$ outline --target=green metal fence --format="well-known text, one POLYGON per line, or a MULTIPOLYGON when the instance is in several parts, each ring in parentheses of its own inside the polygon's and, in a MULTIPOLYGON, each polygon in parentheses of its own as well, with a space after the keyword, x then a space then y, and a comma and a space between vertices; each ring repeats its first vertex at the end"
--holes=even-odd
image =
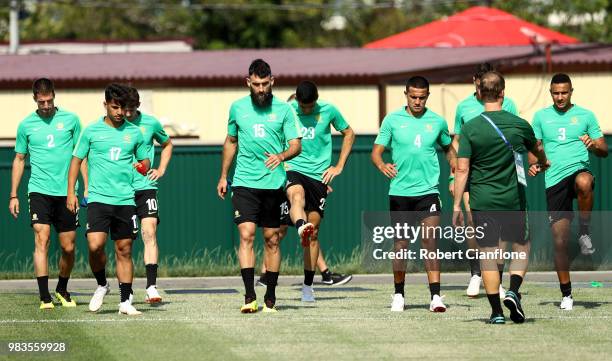
MULTIPOLYGON (((238 244, 237 232, 232 220, 232 209, 230 200, 221 201, 215 193, 219 173, 221 146, 176 146, 172 161, 165 176, 160 182, 159 201, 161 222, 158 235, 160 255, 172 255, 180 258, 189 256, 204 249, 220 249, 231 253, 238 244)), ((334 190, 328 199, 324 222, 320 234, 323 249, 330 253, 348 255, 361 244, 361 211, 383 211, 388 209, 388 182, 372 165, 369 158, 374 136, 358 136, 348 163, 342 175, 336 179, 332 185, 334 190)), ((0 148, 0 194, 5 194, 5 205, 0 213, 0 255, 11 255, 16 259, 31 257, 33 249, 32 233, 29 225, 26 195, 29 165, 26 169, 20 189, 21 215, 17 220, 12 219, 6 207, 10 186, 11 165, 14 153, 12 148, 0 148)), ((612 191, 608 185, 612 175, 612 157, 604 159, 592 158, 592 169, 596 177, 595 210, 612 210, 612 191)), ((543 176, 529 180, 528 199, 531 210, 546 210, 543 176)), ((441 175, 441 198, 444 209, 449 210, 451 201, 447 187, 448 166, 440 153, 441 175)), ((296 233, 292 231, 282 245, 283 255, 291 257, 302 257, 296 233)), ((77 251, 83 255, 87 250, 83 226, 78 233, 77 251)), ((550 249, 546 239, 534 240, 534 248, 550 249)), ((341 139, 334 138, 334 157, 338 156, 341 139)), ((0 267, 0 271, 11 271, 11 262, 4 262, 0 267)), ((81 210, 80 218, 84 225, 86 218, 86 212, 81 210)), ((135 251, 140 252, 143 248, 141 242, 137 242, 135 251)), ((612 136, 606 136, 608 144, 612 144, 612 136)), ((53 242, 52 251, 57 250, 57 242, 53 242)))

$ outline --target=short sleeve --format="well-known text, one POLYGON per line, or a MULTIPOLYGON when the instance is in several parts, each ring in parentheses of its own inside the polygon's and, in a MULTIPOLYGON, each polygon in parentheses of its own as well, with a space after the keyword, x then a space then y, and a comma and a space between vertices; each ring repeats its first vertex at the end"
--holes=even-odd
POLYGON ((459 147, 457 157, 460 158, 471 158, 472 154, 471 143, 471 138, 469 132, 465 132, 464 128, 464 132, 460 138, 459 143, 459 147))
POLYGON ((228 124, 228 128, 227 133, 228 135, 233 137, 237 137, 238 132, 236 118, 236 109, 235 105, 232 104, 229 111, 228 124))
POLYGON ((80 137, 81 131, 81 127, 80 120, 76 115, 74 118, 73 137, 73 147, 76 147, 78 141, 80 137))
POLYGON ((587 120, 587 133, 591 139, 597 139, 603 137, 603 134, 601 130, 597 120, 594 114, 593 113, 589 113, 587 120))
POLYGON ((456 109, 455 119, 454 128, 454 134, 459 135, 461 134, 461 130, 463 123, 461 112, 461 107, 459 104, 456 109))
POLYGON ((287 105, 287 111, 285 112, 285 116, 283 120, 283 131, 286 142, 293 139, 302 138, 301 129, 302 125, 293 107, 287 105))
POLYGON ((524 121, 524 127, 523 125, 524 133, 523 131, 524 144, 526 148, 526 150, 533 150, 536 145, 537 141, 535 133, 533 128, 530 126, 528 122, 524 121))
POLYGON ((452 140, 450 136, 447 122, 443 119, 441 122, 441 127, 439 135, 437 141, 440 146, 445 148, 449 145, 451 144, 452 140))
POLYGON ((390 118, 385 117, 381 125, 378 136, 376 138, 374 143, 385 147, 389 147, 390 144, 392 139, 392 130, 390 124, 390 118))
POLYGON ((502 109, 514 115, 519 116, 518 109, 515 103, 512 99, 508 98, 505 98, 503 104, 502 109))
POLYGON ((541 122, 541 114, 542 113, 538 112, 534 115, 534 117, 532 121, 532 126, 535 136, 535 138, 539 140, 543 139, 542 133, 541 122))
POLYGON ((16 138, 15 151, 16 153, 27 154, 28 150, 28 141, 26 132, 26 128, 24 124, 25 123, 21 123, 18 128, 16 138))
POLYGON ((331 107, 332 119, 331 123, 335 130, 340 131, 344 130, 350 127, 349 126, 349 125, 343 116, 340 112, 336 107, 331 107))
POLYGON ((153 137, 157 143, 161 145, 162 144, 166 143, 170 138, 159 121, 155 119, 153 137))
POLYGON ((86 158, 89 152, 90 148, 90 135, 89 128, 86 128, 81 134, 78 141, 76 146, 73 152, 73 156, 82 159, 86 158))

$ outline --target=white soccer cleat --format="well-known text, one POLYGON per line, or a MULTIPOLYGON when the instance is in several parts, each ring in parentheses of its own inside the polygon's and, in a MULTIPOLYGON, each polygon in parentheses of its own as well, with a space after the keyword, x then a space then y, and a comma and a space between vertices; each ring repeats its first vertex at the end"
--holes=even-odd
POLYGON ((301 301, 304 302, 315 302, 315 299, 313 287, 303 284, 302 289, 302 294, 301 301))
POLYGON ((446 307, 443 302, 443 295, 442 297, 438 295, 434 295, 431 301, 430 306, 430 311, 433 312, 444 312, 446 311, 446 307))
POLYGON ((582 255, 591 255, 595 253, 595 249, 592 244, 592 241, 590 235, 586 234, 584 234, 579 237, 578 241, 582 255))
POLYGON ((93 295, 89 303, 89 310, 92 312, 97 312, 101 307, 103 303, 104 298, 110 291, 110 287, 107 282, 107 285, 103 286, 98 285, 98 286, 93 295))
POLYGON ((563 297, 560 305, 560 309, 563 310, 569 311, 573 309, 573 299, 571 295, 569 296, 567 296, 563 297))
POLYGON ((391 312, 404 312, 405 302, 404 298, 401 294, 397 293, 392 296, 391 312))
POLYGON ((468 297, 477 297, 479 294, 482 277, 477 275, 473 275, 470 279, 466 292, 468 297))
POLYGON ((145 302, 151 304, 161 303, 162 299, 155 285, 150 285, 146 290, 145 302))
POLYGON ((501 299, 503 300, 506 296, 506 292, 502 285, 500 284, 499 288, 499 292, 500 298, 501 299))
POLYGON ((119 305, 119 309, 118 313, 120 314, 124 314, 129 316, 133 316, 142 314, 143 313, 137 310, 136 310, 129 300, 122 302, 119 305))

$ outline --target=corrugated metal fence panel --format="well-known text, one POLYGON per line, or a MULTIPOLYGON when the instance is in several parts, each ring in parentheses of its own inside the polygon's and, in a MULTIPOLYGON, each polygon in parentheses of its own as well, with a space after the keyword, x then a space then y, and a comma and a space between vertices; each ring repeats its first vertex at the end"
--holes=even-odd
MULTIPOLYGON (((165 176, 160 182, 159 202, 161 222, 158 235, 161 255, 188 256, 202 250, 219 248, 231 252, 238 244, 237 230, 232 221, 233 217, 230 199, 223 201, 216 196, 216 186, 219 173, 221 146, 177 146, 170 166, 165 176)), ((320 235, 323 249, 338 254, 348 255, 360 244, 361 218, 362 211, 384 211, 388 209, 388 181, 370 163, 370 152, 375 136, 358 136, 344 173, 331 184, 334 190, 328 199, 324 221, 320 235)), ((27 167, 20 189, 21 215, 15 222, 9 214, 5 205, 0 213, 0 251, 4 254, 15 254, 19 257, 31 256, 33 249, 32 234, 29 226, 26 194, 29 171, 27 167)), ((612 209, 612 191, 608 185, 612 175, 612 157, 602 159, 593 157, 593 172, 598 179, 595 194, 595 209, 612 209)), ((0 148, 0 194, 8 196, 10 189, 11 162, 14 156, 12 148, 0 148)), ((532 210, 546 210, 543 180, 542 176, 531 180, 528 189, 528 200, 532 210)), ((440 153, 441 175, 441 198, 444 210, 449 211, 452 204, 447 185, 448 166, 440 153)), ((283 254, 297 257, 301 252, 296 240, 297 234, 292 230, 282 246, 283 254)), ((77 241, 78 253, 85 254, 87 248, 83 232, 85 227, 81 227, 77 241)), ((334 161, 339 153, 341 139, 334 136, 334 161)), ((142 242, 136 242, 135 253, 142 250, 142 242)), ((80 214, 83 226, 86 219, 85 211, 81 210, 80 214)), ((606 136, 608 144, 612 144, 612 136, 606 136)), ((57 249, 57 242, 53 242, 52 250, 57 249)), ((113 247, 109 241, 108 250, 113 247)), ((7 267, 6 261, 2 267, 7 267)))

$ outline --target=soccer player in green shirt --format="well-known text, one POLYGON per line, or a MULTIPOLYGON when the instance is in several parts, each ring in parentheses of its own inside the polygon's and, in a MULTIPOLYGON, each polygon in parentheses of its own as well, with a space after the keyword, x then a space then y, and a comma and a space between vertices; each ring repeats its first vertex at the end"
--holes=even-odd
POLYGON ((30 154, 31 173, 28 186, 28 195, 31 224, 35 237, 34 264, 41 302, 40 309, 53 309, 54 305, 48 289, 48 251, 52 224, 57 232, 61 249, 59 264, 59 278, 55 295, 64 307, 75 307, 76 303, 67 290, 67 285, 74 262, 74 254, 76 229, 79 225, 78 215, 71 213, 66 207, 67 192, 74 194, 75 187, 68 189, 67 184, 67 176, 72 152, 81 132, 79 118, 74 114, 54 105, 55 94, 53 82, 45 78, 40 78, 33 82, 33 97, 37 105, 37 110, 24 119, 18 126, 15 148, 16 154, 12 165, 11 189, 9 200, 9 211, 16 219, 20 211, 18 195, 18 187, 24 171, 26 154, 30 154))
MULTIPOLYGON (((474 226, 481 230, 482 236, 477 239, 480 252, 500 252, 500 240, 513 242, 512 249, 524 257, 512 259, 510 263, 510 287, 505 296, 503 302, 510 311, 510 318, 517 323, 524 323, 525 317, 521 306, 519 289, 527 269, 530 244, 527 219, 525 190, 526 182, 522 154, 530 150, 536 157, 542 169, 550 165, 542 148, 537 144, 533 130, 526 121, 502 109, 505 85, 504 76, 494 71, 483 74, 479 86, 480 97, 485 103, 485 111, 464 126, 458 149, 453 211, 453 225, 460 226, 464 223, 461 208, 462 198, 469 175, 471 191, 469 200, 473 218, 474 226)), ((483 281, 492 312, 489 322, 493 324, 504 324, 505 320, 500 300, 499 287, 501 280, 497 265, 501 257, 494 253, 494 257, 480 258, 483 281)))
MULTIPOLYGON (((405 93, 407 100, 407 105, 385 116, 371 154, 372 162, 381 173, 390 179, 389 198, 392 224, 407 224, 412 227, 417 222, 426 227, 438 227, 440 223, 439 175, 440 171, 436 148, 436 144, 443 148, 449 163, 453 169, 455 153, 452 147, 447 123, 443 118, 426 107, 429 94, 429 82, 424 77, 414 76, 407 81, 405 93), (385 163, 382 157, 386 147, 392 150, 392 163, 385 163)), ((440 267, 438 259, 427 259, 425 263, 431 297, 430 312, 445 312, 446 308, 440 296, 440 267)), ((405 309, 404 291, 406 264, 405 260, 393 259, 393 266, 395 290, 390 311, 401 312, 405 309)), ((436 251, 436 236, 426 232, 421 239, 422 247, 430 251, 436 251)), ((395 252, 407 249, 410 239, 395 239, 395 252)))
MULTIPOLYGON (((571 283, 569 271, 568 245, 570 236, 570 225, 573 218, 573 199, 577 197, 579 212, 579 236, 578 241, 582 254, 591 255, 595 252, 589 232, 590 215, 593 205, 594 178, 589 169, 589 152, 599 157, 608 157, 608 147, 593 112, 570 102, 573 91, 571 80, 568 75, 560 73, 552 77, 550 88, 553 104, 537 112, 534 116, 532 124, 537 140, 542 143, 552 165, 545 173, 545 182, 548 212, 554 241, 555 257, 555 264, 562 294, 561 309, 570 311, 573 307, 573 299, 571 293, 571 283)), ((530 167, 530 173, 536 174, 538 170, 536 165, 530 167)))
POLYGON ((141 177, 134 168, 134 181, 136 213, 140 221, 142 238, 144 243, 144 258, 147 280, 145 290, 145 302, 151 304, 160 303, 162 299, 157 289, 156 283, 158 263, 158 250, 156 234, 157 226, 160 222, 157 197, 157 182, 165 173, 171 158, 173 146, 169 136, 165 132, 160 122, 153 116, 141 113, 138 109, 140 105, 140 99, 137 89, 130 86, 128 90, 129 96, 125 110, 125 116, 127 120, 138 127, 143 135, 145 144, 149 149, 148 159, 153 163, 155 153, 154 140, 162 147, 160 162, 158 168, 150 170, 146 177, 141 177))
POLYGON ((280 253, 278 233, 280 224, 280 207, 283 199, 286 174, 282 163, 298 155, 301 150, 301 125, 292 107, 287 103, 273 96, 272 91, 274 81, 269 64, 261 59, 256 59, 250 65, 246 83, 250 90, 250 95, 237 100, 230 107, 228 123, 228 132, 223 148, 221 174, 217 187, 217 193, 223 200, 228 190, 228 172, 237 153, 231 196, 234 209, 234 221, 237 225, 240 239, 238 254, 242 277, 245 287, 245 301, 241 309, 242 314, 257 312, 258 308, 254 286, 254 273, 255 259, 253 244, 257 227, 263 227, 265 263, 267 267, 266 279, 267 283, 263 312, 276 312, 276 289, 280 264, 280 253), (290 146, 285 150, 287 142, 290 146))
MULTIPOLYGON (((126 87, 118 84, 110 84, 105 90, 105 101, 106 115, 85 129, 74 151, 69 171, 68 190, 73 188, 83 159, 88 158, 88 183, 87 235, 89 251, 89 263, 98 285, 89 304, 89 311, 96 312, 101 308, 105 294, 109 294, 110 288, 105 275, 106 255, 104 248, 109 234, 115 245, 116 269, 120 292, 119 314, 136 315, 142 313, 135 309, 131 301, 133 273, 133 264, 131 256, 132 244, 138 232, 138 226, 134 198, 134 168, 139 169, 138 177, 144 177, 149 169, 150 165, 148 150, 139 128, 125 120, 125 109, 129 94, 126 87)), ((75 213, 78 209, 76 194, 69 194, 66 201, 68 209, 75 213)))
MULTIPOLYGON (((484 103, 480 97, 477 90, 479 85, 481 76, 487 72, 494 70, 490 63, 486 62, 478 65, 472 78, 475 88, 475 92, 457 105, 455 118, 453 144, 454 149, 458 149, 461 132, 462 127, 470 120, 475 118, 484 111, 484 103)), ((477 297, 480 291, 481 277, 480 266, 478 260, 474 259, 469 259, 471 277, 465 293, 470 297, 477 297)), ((519 115, 516 105, 512 99, 505 97, 502 104, 502 109, 517 116, 519 115)), ((471 219, 469 204, 469 184, 468 182, 464 196, 463 204, 466 210, 469 223, 471 219)), ((474 238, 468 237, 467 241, 468 251, 477 249, 478 245, 474 238)), ((454 174, 452 171, 449 180, 449 191, 453 196, 454 188, 454 174)), ((500 295, 503 299, 505 291, 500 283, 500 295)), ((504 263, 499 264, 500 272, 503 273, 504 263)), ((501 244, 502 249, 507 249, 507 244, 501 244)))

